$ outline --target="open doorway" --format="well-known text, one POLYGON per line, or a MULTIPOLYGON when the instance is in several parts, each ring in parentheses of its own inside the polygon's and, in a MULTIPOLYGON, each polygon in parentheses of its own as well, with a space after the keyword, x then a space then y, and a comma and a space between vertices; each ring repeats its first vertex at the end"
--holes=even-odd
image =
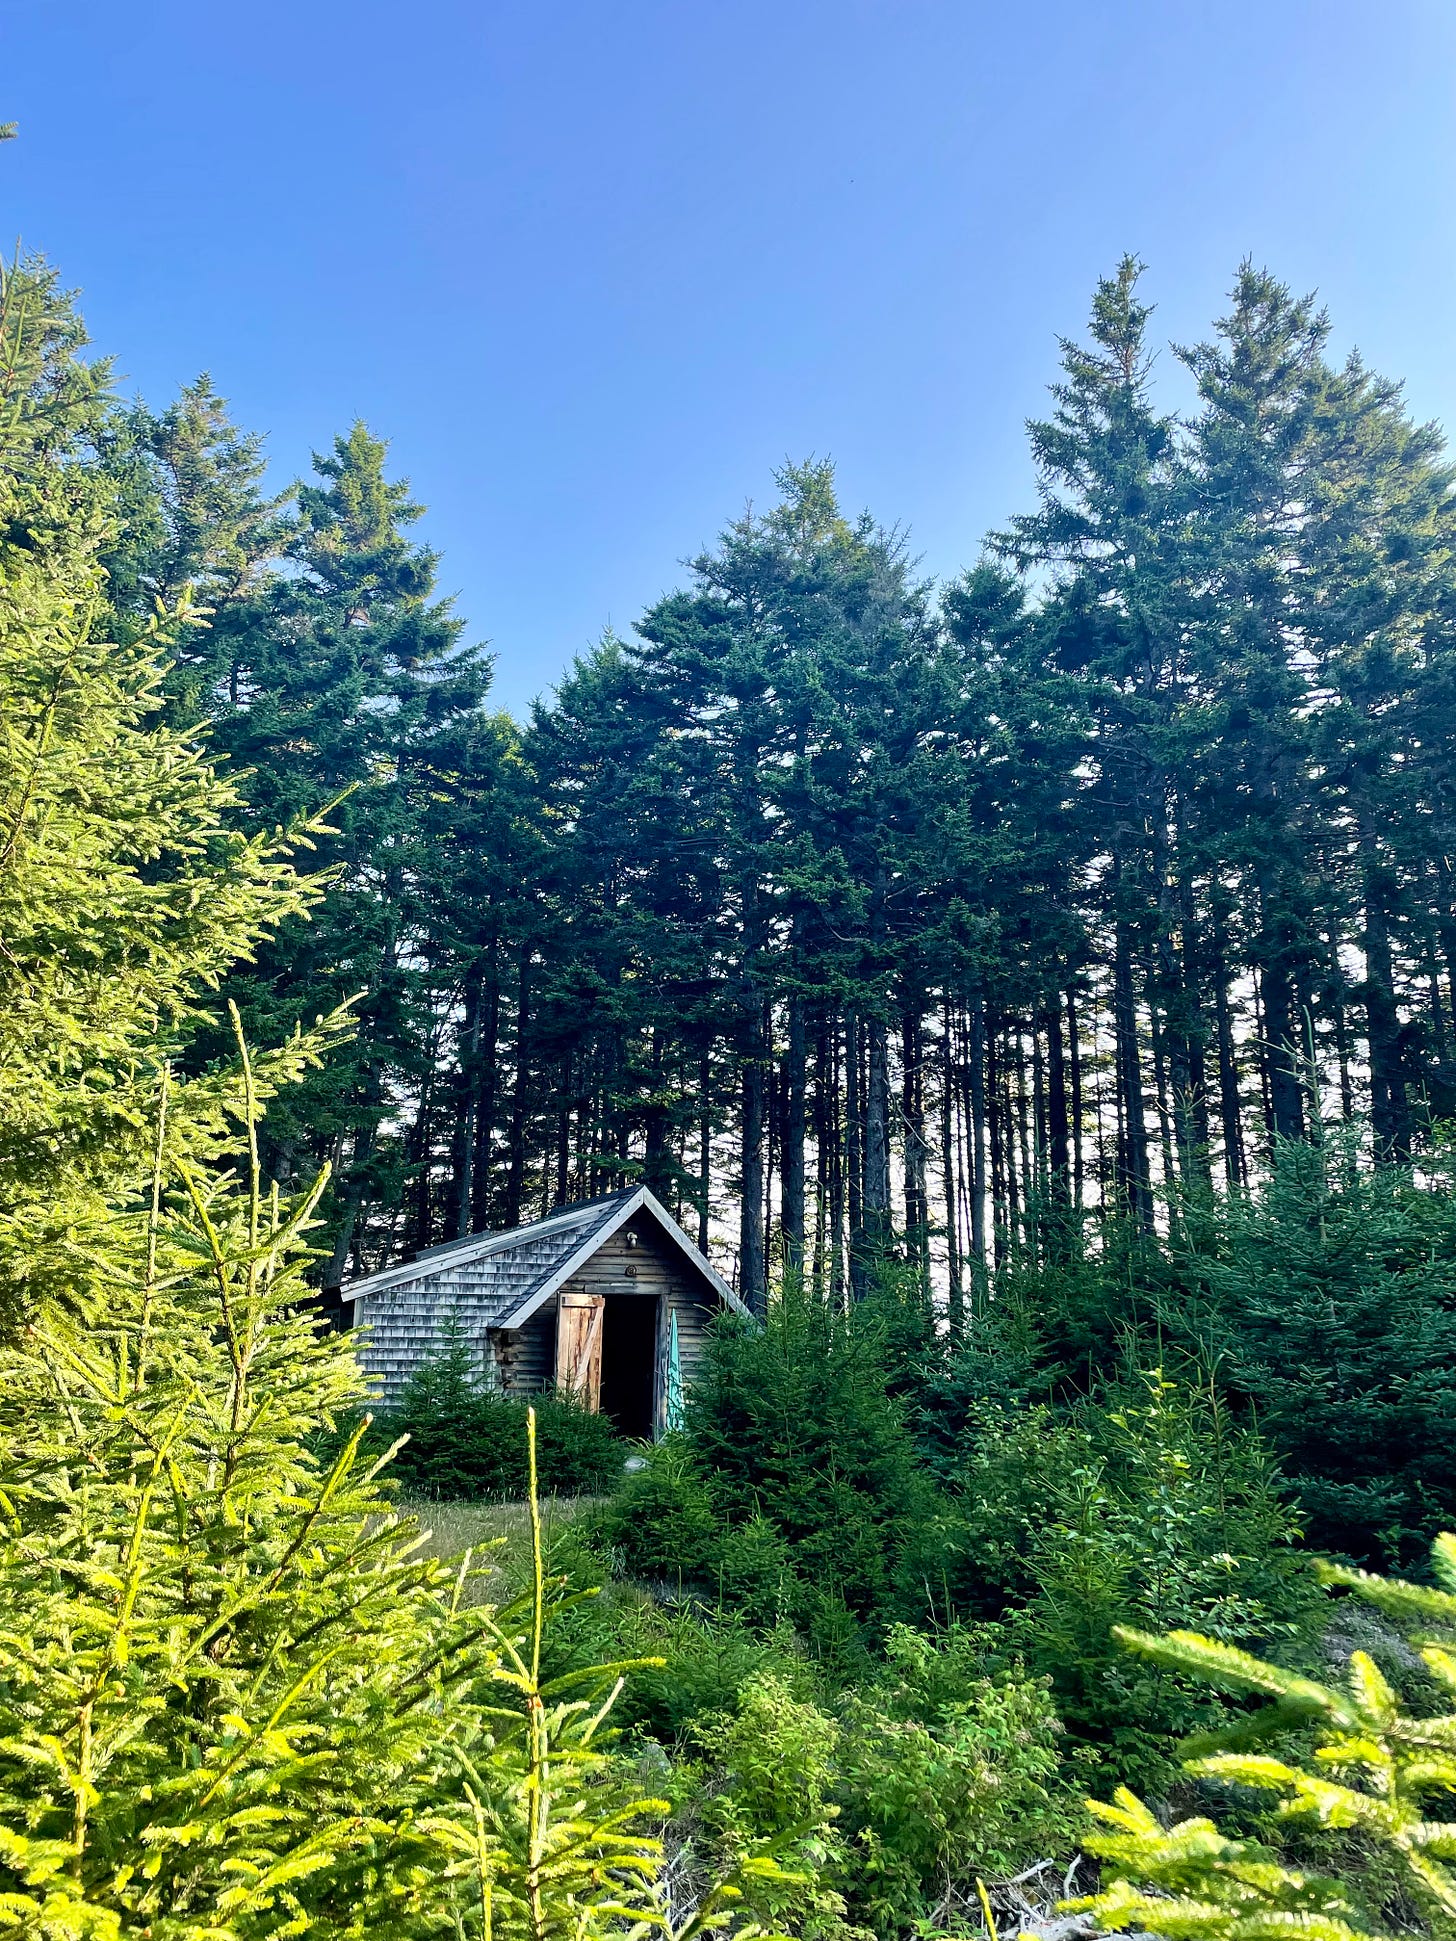
POLYGON ((654 1429, 654 1398, 659 1300, 645 1295, 606 1295, 602 1351, 600 1407, 621 1434, 632 1439, 650 1439, 654 1429))

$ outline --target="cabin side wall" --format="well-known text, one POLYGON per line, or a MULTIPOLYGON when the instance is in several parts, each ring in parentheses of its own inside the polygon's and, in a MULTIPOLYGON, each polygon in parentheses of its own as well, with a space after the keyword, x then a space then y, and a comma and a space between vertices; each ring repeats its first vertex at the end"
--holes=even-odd
MULTIPOLYGON (((434 1266, 421 1262, 419 1276, 360 1297, 352 1303, 358 1357, 380 1403, 387 1407, 397 1403, 406 1382, 421 1364, 445 1352, 455 1340, 469 1345, 483 1381, 494 1386, 500 1379, 497 1357, 492 1353, 490 1337, 496 1325, 518 1303, 524 1290, 561 1255, 562 1238, 550 1235, 534 1243, 467 1262, 434 1266)), ((554 1341, 554 1309, 550 1318, 554 1341)))
POLYGON ((555 1385, 556 1303, 550 1300, 521 1327, 516 1329, 492 1328, 489 1332, 489 1346, 499 1387, 507 1396, 522 1397, 538 1393, 555 1385))

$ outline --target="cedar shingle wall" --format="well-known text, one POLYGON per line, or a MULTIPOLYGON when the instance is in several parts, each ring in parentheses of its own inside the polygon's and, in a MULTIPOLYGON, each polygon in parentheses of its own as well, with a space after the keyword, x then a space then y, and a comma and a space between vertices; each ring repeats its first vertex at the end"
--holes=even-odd
MULTIPOLYGON (((470 1345, 483 1381, 510 1394, 529 1394, 550 1386, 555 1374, 555 1301, 550 1300, 518 1330, 502 1330, 497 1324, 582 1241, 579 1226, 464 1263, 420 1261, 420 1276, 358 1298, 353 1307, 360 1359, 382 1405, 394 1405, 411 1373, 423 1362, 445 1350, 453 1337, 470 1345)), ((666 1299, 677 1318, 681 1367, 686 1382, 701 1355, 706 1324, 717 1308, 717 1297, 649 1215, 640 1215, 604 1242, 567 1285, 585 1292, 666 1299), (627 1231, 636 1231, 639 1244, 628 1246, 627 1231)))
POLYGON ((470 1344, 485 1380, 495 1380, 488 1357, 488 1330, 513 1309, 529 1288, 580 1243, 579 1231, 569 1230, 465 1263, 421 1264, 421 1276, 360 1297, 355 1303, 354 1328, 366 1330, 358 1341, 361 1362, 383 1405, 392 1406, 414 1368, 447 1348, 453 1336, 470 1344))

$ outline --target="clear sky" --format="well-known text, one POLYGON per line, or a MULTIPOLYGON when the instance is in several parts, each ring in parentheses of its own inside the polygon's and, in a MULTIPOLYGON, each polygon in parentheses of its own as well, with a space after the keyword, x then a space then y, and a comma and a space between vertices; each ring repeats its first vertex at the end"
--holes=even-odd
POLYGON ((610 623, 623 630, 748 498, 765 499, 784 457, 833 456, 847 505, 905 525, 928 573, 945 576, 974 560, 982 533, 1031 494, 1023 421, 1040 410, 1061 334, 1080 330, 1093 280, 1128 249, 1146 258, 1160 335, 1182 341, 1204 333, 1244 253, 1328 301, 1338 342, 1405 380, 1416 413, 1456 423, 1456 4, 1443 0, 840 0, 361 0, 11 0, 0 9, 0 119, 18 119, 23 139, 0 150, 0 232, 48 253, 81 290, 92 335, 151 402, 206 368, 247 426, 264 431, 281 480, 357 415, 391 440, 394 468, 410 476, 471 631, 499 653, 498 698, 519 711, 610 623))

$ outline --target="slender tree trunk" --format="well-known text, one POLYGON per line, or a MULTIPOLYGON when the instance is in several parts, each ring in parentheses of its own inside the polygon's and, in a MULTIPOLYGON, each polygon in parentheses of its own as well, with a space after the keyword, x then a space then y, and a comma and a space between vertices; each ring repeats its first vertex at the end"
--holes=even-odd
POLYGON ((1248 1182, 1243 1140, 1243 1119, 1229 989, 1226 936, 1221 910, 1215 914, 1212 934, 1213 976, 1218 1055, 1220 1111, 1226 1186, 1232 1191, 1248 1182))
POLYGON ((569 1055, 562 1059, 559 1077, 560 1089, 556 1119, 555 1177, 556 1181, 555 1201, 558 1206, 565 1206, 569 1201, 571 1112, 570 1108, 571 1062, 569 1055))
POLYGON ((1066 991, 1067 1032, 1070 1056, 1071 1123, 1073 1155, 1073 1201, 1079 1213, 1085 1204, 1085 1187, 1082 1062, 1081 1057, 1080 1026, 1074 990, 1070 984, 1066 991))
POLYGON ((872 1259, 878 1259, 888 1252, 891 1236, 888 1036, 884 1018, 872 1013, 866 1028, 867 1052, 867 1076, 864 1161, 864 1236, 872 1259))
POLYGON ((767 1310, 767 1292, 764 1223, 765 1171, 765 1113, 764 1027, 761 1009, 752 1021, 745 1053, 741 1082, 741 1123, 742 1189, 740 1223, 740 1294, 753 1313, 762 1316, 767 1310))
POLYGON ((807 1056, 803 998, 794 994, 788 1004, 782 1174, 782 1221, 785 1267, 792 1274, 803 1274, 805 1252, 805 1167, 807 1056))
POLYGON ((427 1247, 433 1242, 433 1179, 432 1175, 433 1063, 431 1059, 424 1078, 414 1122, 407 1145, 408 1162, 413 1175, 413 1192, 414 1212, 412 1242, 416 1249, 427 1247))
POLYGON ((1190 1180, 1195 1178, 1206 1188, 1211 1186, 1209 1101, 1207 1072, 1208 1034, 1204 992, 1203 940, 1197 912, 1190 869, 1183 869, 1180 879, 1180 921, 1182 945, 1179 961, 1179 974, 1183 1005, 1183 1040, 1189 1096, 1184 1106, 1191 1123, 1182 1135, 1188 1139, 1190 1145, 1183 1162, 1190 1180))
POLYGON ((483 1231, 490 1225, 500 1023, 500 993, 497 943, 491 940, 483 991, 480 1046, 475 1072, 475 1097, 471 1183, 470 1230, 483 1231))
POLYGON ((968 1072, 971 1139, 971 1248, 974 1298, 978 1306, 985 1302, 988 1284, 986 1233, 987 1167, 987 1038, 984 1000, 977 990, 970 1003, 968 1072))
POLYGON ((1119 913, 1114 920, 1114 1017, 1117 1087, 1122 1119, 1122 1191, 1126 1210, 1137 1226, 1150 1234, 1153 1229, 1153 1210, 1141 1058, 1134 991, 1132 945, 1126 920, 1119 913))
POLYGON ((951 1001, 947 995, 942 1004, 942 1048, 941 1159, 947 1247, 947 1318, 952 1338, 958 1341, 964 1332, 965 1303, 960 1250, 960 1230, 958 1188, 960 1171, 956 1132, 955 1037, 951 1001))
POLYGON ((1259 983, 1263 1014, 1263 1063, 1266 1075, 1271 1133, 1278 1137, 1297 1140, 1304 1137, 1303 1091, 1299 1070, 1300 1054, 1293 979, 1289 967, 1293 951, 1288 937, 1289 919, 1273 905, 1271 896, 1261 888, 1262 950, 1259 983))
POLYGON ((698 1245, 701 1252, 707 1254, 710 1235, 711 1217, 712 1151, 712 1087, 711 1046, 704 1046, 700 1064, 699 1173, 698 1182, 698 1245))
POLYGON ((339 1224, 323 1282, 325 1290, 338 1288, 342 1283, 353 1249, 364 1194, 364 1170, 373 1151, 375 1134, 373 1126, 363 1126, 354 1133, 352 1161, 345 1180, 339 1224))
POLYGON ((849 1293, 851 1300, 858 1300, 864 1292, 864 1161, 865 1135, 861 1054, 861 1026, 857 1013, 851 1009, 844 1014, 844 1095, 845 1157, 848 1210, 848 1261, 849 1293))
POLYGON ((474 1157, 474 1115, 481 1034, 482 974, 478 964, 466 980, 463 1017, 459 1039, 458 1066, 452 1115, 451 1170, 448 1229, 450 1238, 462 1237, 470 1231, 471 1186, 474 1157))
POLYGON ((531 953, 528 947, 522 951, 519 958, 515 1047, 516 1065, 509 1132, 504 1214, 506 1228, 513 1228, 520 1223, 526 1160, 526 1140, 529 1087, 529 1064, 530 986, 531 953))
MULTIPOLYGON (((846 1114, 841 1097, 840 1020, 832 1016, 826 1023, 825 1042, 828 1061, 828 1095, 826 1117, 829 1139, 830 1287, 831 1302, 836 1309, 843 1309, 847 1298, 847 1203, 846 1114)), ((846 1040, 850 1032, 846 1020, 846 1040)))
POLYGON ((1049 1172, 1049 1201, 1064 1226, 1072 1202, 1070 1120, 1060 992, 1054 986, 1048 993, 1044 1022, 1047 1042, 1047 1125, 1049 1172))
POLYGON ((650 1032, 650 1094, 645 1116, 643 1183, 656 1198, 665 1202, 672 1191, 672 1173, 669 1150, 670 1121, 665 1096, 664 1043, 661 1027, 654 1023, 650 1032))
POLYGON ((1149 1005, 1149 1027, 1153 1056, 1155 1096, 1158 1115, 1163 1182, 1166 1189, 1171 1188, 1177 1175, 1174 1163, 1166 1042, 1166 1021, 1161 1018, 1157 1004, 1149 1005))
POLYGON ((814 1176, 814 1227, 812 1284, 816 1301, 828 1298, 833 1278, 830 1262, 833 1234, 831 1207, 831 1184, 835 1169, 836 1127, 828 1016, 822 1010, 817 1014, 814 1044, 813 1132, 815 1157, 814 1176))
MULTIPOLYGON (((1007 1163, 1000 1095, 1001 1091, 997 1031, 992 1027, 985 1030, 985 1104, 990 1156, 992 1235, 995 1267, 1004 1267, 1007 1257, 1012 1196, 1008 1186, 1007 1163)), ((972 1072, 977 1068, 973 1059, 972 1072)))
POLYGON ((902 1118, 903 1124, 905 1224, 908 1256, 918 1264, 922 1295, 928 1305, 930 1295, 929 1212, 927 1193, 927 1148, 924 1096, 923 1018, 917 1001, 906 1007, 902 1020, 902 1118))
POLYGON ((1410 1157, 1412 1124, 1402 1057, 1402 1032, 1395 992, 1388 898, 1391 877, 1379 854, 1373 834, 1363 831, 1365 985, 1373 1128, 1377 1156, 1396 1163, 1410 1157))

